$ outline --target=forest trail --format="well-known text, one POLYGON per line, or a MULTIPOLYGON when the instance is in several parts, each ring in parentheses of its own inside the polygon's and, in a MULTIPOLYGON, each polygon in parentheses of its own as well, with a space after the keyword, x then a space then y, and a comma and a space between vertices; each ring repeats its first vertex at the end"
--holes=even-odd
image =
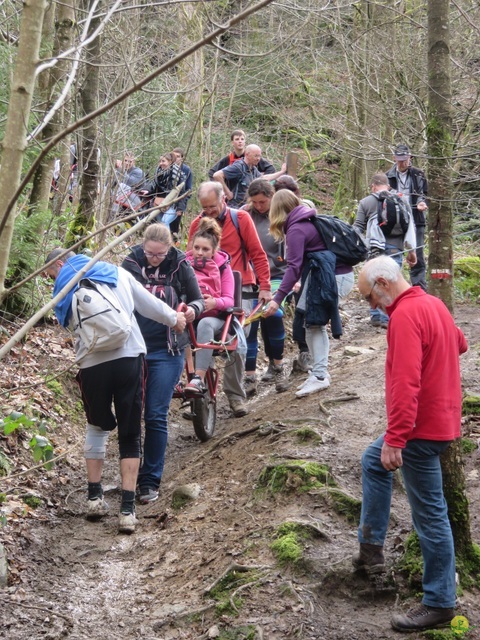
MULTIPOLYGON (((404 608, 404 577, 392 567, 403 551, 403 541, 411 529, 410 515, 399 479, 396 483, 387 548, 388 575, 375 585, 351 570, 351 556, 357 547, 355 523, 336 511, 330 490, 299 491, 298 475, 287 473, 287 492, 259 491, 261 472, 279 463, 301 460, 327 465, 338 486, 351 498, 361 499, 359 456, 367 444, 384 429, 384 386, 385 330, 369 327, 367 307, 353 294, 346 306, 345 334, 340 341, 331 340, 330 371, 333 380, 329 390, 298 400, 292 390, 276 395, 273 385, 262 385, 259 396, 248 402, 252 413, 241 419, 231 419, 223 397, 220 401, 215 438, 202 445, 194 437, 192 424, 182 418, 177 400, 173 405, 165 476, 158 502, 138 507, 139 529, 132 537, 117 534, 117 514, 119 503, 117 450, 112 438, 105 477, 110 513, 102 522, 90 523, 83 518, 85 481, 81 448, 84 423, 66 424, 54 435, 60 449, 73 451, 52 471, 24 476, 7 486, 12 515, 0 534, 11 560, 10 585, 0 593, 0 637, 12 640, 40 639, 105 640, 120 638, 154 640, 213 638, 263 640, 295 638, 341 640, 402 637, 390 629, 389 621, 393 608, 404 608), (296 519, 314 524, 319 534, 306 542, 303 561, 296 569, 278 563, 271 549, 279 524, 296 519), (29 490, 43 497, 43 506, 27 515, 15 516, 12 503, 29 490), (177 486, 194 483, 200 486, 200 497, 179 509, 172 508, 172 493, 177 486)), ((471 348, 461 361, 465 392, 479 393, 479 308, 464 305, 457 308, 457 322, 467 336, 471 348)), ((466 457, 466 473, 473 534, 477 537, 480 497, 478 448, 466 457)), ((467 638, 480 640, 480 618, 477 593, 464 592, 459 599, 458 613, 465 615, 474 628, 467 638)), ((58 331, 53 329, 49 355, 53 357, 58 331)), ((297 385, 304 379, 298 374, 291 377, 297 385)))

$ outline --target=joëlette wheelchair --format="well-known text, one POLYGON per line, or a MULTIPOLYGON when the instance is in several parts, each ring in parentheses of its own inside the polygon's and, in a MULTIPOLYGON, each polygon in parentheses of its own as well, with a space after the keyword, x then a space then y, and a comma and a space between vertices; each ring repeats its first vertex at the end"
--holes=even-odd
MULTIPOLYGON (((207 442, 213 435, 215 430, 217 409, 216 405, 219 385, 219 372, 215 366, 213 358, 211 366, 207 369, 204 383, 206 391, 191 397, 185 389, 185 378, 189 382, 195 374, 194 351, 200 349, 212 349, 215 356, 223 355, 228 358, 230 353, 236 351, 238 344, 238 338, 235 334, 235 319, 242 328, 245 321, 245 313, 242 307, 242 281, 240 272, 234 270, 234 306, 225 311, 225 322, 220 337, 209 343, 203 344, 197 342, 194 325, 192 322, 187 325, 190 338, 190 346, 185 349, 185 377, 176 385, 173 397, 182 399, 181 409, 185 409, 184 416, 192 420, 195 433, 200 441, 207 442)), ((251 313, 250 317, 256 314, 263 304, 262 300, 251 313)), ((183 304, 178 308, 179 312, 185 309, 187 305, 183 304)))

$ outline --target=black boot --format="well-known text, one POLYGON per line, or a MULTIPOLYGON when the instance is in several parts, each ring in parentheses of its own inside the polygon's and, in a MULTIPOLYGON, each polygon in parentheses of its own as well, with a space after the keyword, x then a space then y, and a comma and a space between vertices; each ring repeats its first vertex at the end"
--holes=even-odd
POLYGON ((449 626, 454 616, 454 608, 437 608, 422 604, 410 610, 405 614, 396 614, 392 616, 391 622, 392 628, 398 631, 410 632, 449 626))
POLYGON ((385 572, 385 563, 384 559, 383 546, 366 543, 360 543, 360 551, 353 556, 352 563, 356 571, 362 570, 369 574, 376 574, 385 572))

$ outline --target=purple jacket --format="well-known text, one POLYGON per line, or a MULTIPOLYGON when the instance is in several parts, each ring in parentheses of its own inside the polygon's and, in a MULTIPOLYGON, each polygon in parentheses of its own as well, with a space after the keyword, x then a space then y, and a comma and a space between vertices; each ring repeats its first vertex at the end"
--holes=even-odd
POLYGON ((293 209, 287 217, 284 227, 287 263, 287 268, 279 288, 273 299, 277 304, 281 304, 284 299, 292 290, 296 282, 300 280, 304 264, 306 254, 310 252, 326 250, 326 247, 318 232, 313 224, 308 222, 308 219, 316 215, 315 209, 311 209, 302 204, 293 209))

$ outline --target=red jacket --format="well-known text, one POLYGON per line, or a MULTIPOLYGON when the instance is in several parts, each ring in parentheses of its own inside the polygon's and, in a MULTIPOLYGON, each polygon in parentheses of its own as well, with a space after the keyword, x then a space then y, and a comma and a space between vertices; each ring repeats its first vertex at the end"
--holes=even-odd
MULTIPOLYGON (((240 272, 242 276, 242 285, 252 285, 258 283, 261 290, 270 291, 270 270, 267 256, 261 244, 254 224, 249 214, 242 210, 238 211, 238 222, 240 231, 246 250, 246 268, 245 270, 240 236, 230 216, 230 210, 227 206, 225 211, 217 220, 222 228, 222 235, 220 245, 221 249, 230 255, 232 269, 240 272), (251 267, 250 260, 253 265, 255 272, 251 267)), ((199 214, 192 222, 190 228, 187 248, 191 250, 191 243, 203 214, 199 214)))
POLYGON ((448 441, 460 436, 462 400, 459 355, 469 349, 464 336, 456 325, 448 309, 440 299, 427 294, 419 287, 411 287, 395 299, 392 305, 386 309, 390 317, 387 334, 388 347, 386 361, 386 400, 388 425, 384 441, 390 446, 403 448, 408 440, 417 439, 448 441))

